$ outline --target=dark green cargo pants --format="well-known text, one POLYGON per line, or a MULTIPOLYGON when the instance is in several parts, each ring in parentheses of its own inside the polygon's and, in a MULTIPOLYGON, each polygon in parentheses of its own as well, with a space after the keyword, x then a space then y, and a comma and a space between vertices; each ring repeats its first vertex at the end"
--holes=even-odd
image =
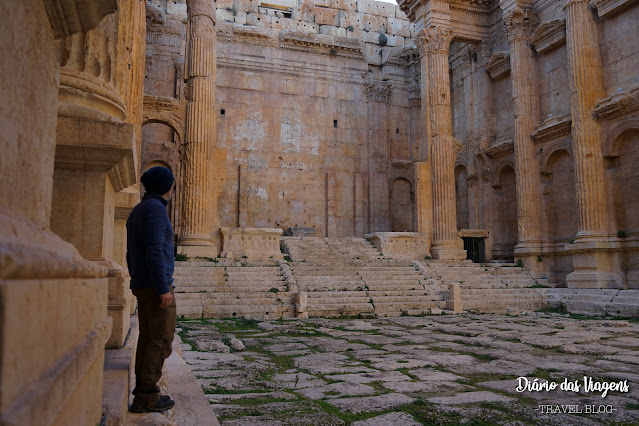
POLYGON ((171 306, 165 309, 160 308, 160 298, 156 290, 150 289, 136 289, 132 290, 138 301, 139 337, 137 348, 135 369, 136 385, 133 393, 135 397, 134 403, 141 402, 152 405, 156 404, 160 397, 160 390, 157 384, 161 377, 164 361, 171 354, 176 322, 176 306, 174 297, 171 306))

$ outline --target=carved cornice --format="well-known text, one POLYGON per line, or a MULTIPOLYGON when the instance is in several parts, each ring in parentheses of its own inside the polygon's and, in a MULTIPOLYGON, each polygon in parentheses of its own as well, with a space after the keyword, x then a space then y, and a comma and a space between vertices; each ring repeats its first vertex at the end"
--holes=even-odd
POLYGON ((226 41, 252 45, 265 46, 277 46, 277 33, 274 31, 259 27, 235 24, 226 28, 218 24, 219 30, 217 31, 218 37, 226 41))
POLYGON ((513 140, 508 138, 501 138, 494 141, 492 145, 486 150, 487 155, 488 155, 492 158, 499 158, 514 152, 514 147, 513 140))
POLYGON ((537 26, 538 20, 536 15, 532 10, 528 9, 517 8, 506 16, 505 21, 506 31, 510 43, 517 40, 529 40, 537 26))
POLYGON ((369 101, 373 101, 378 102, 387 103, 389 99, 391 90, 391 83, 379 81, 365 81, 364 84, 364 91, 369 101))
POLYGON ((611 16, 617 13, 638 2, 639 0, 590 0, 590 6, 597 10, 599 17, 606 17, 611 16))
POLYGON ((572 120, 570 114, 558 117, 551 117, 545 120, 532 134, 533 139, 536 143, 545 142, 565 136, 570 135, 571 131, 571 124, 572 120))
POLYGON ((564 44, 566 39, 565 22, 564 20, 553 20, 542 24, 534 31, 531 37, 531 42, 537 52, 541 53, 549 51, 560 45, 564 44))
POLYGON ((486 64, 485 67, 487 71, 490 75, 493 80, 499 79, 509 74, 511 70, 510 63, 510 56, 509 52, 504 51, 502 52, 497 52, 493 54, 486 64))
POLYGON ((45 0, 43 1, 55 38, 58 39, 63 38, 79 32, 86 32, 98 26, 103 17, 116 11, 117 9, 117 0, 45 0))
POLYGON ((343 37, 336 37, 320 34, 314 34, 290 30, 283 30, 280 35, 280 46, 283 48, 314 53, 326 54, 357 59, 363 59, 362 46, 359 40, 343 37))
POLYGON ((620 91, 614 95, 604 99, 598 103, 594 111, 595 117, 600 120, 610 120, 639 110, 639 86, 625 91, 620 91))

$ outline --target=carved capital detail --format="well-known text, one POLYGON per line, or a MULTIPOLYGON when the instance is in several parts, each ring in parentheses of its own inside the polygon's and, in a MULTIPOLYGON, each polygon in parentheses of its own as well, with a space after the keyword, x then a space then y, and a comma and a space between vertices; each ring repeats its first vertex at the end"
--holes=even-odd
POLYGON ((420 57, 424 57, 428 52, 427 45, 428 47, 428 38, 425 30, 423 28, 417 35, 414 39, 415 44, 417 47, 419 51, 420 57))
POLYGON ((389 99, 391 90, 391 84, 387 82, 377 81, 366 81, 364 84, 364 91, 369 101, 373 101, 378 102, 387 103, 389 99))
POLYGON ((529 9, 516 8, 516 9, 506 16, 505 23, 508 38, 511 43, 517 40, 529 40, 538 24, 538 19, 535 13, 529 9))
POLYGON ((433 53, 439 51, 449 52, 450 44, 453 38, 453 33, 452 28, 448 27, 438 27, 432 27, 425 31, 425 36, 426 48, 429 53, 433 53))

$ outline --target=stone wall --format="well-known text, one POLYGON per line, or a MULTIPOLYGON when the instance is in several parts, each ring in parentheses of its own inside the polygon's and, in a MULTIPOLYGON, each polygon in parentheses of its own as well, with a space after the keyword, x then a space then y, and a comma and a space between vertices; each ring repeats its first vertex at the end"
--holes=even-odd
MULTIPOLYGON (((259 6, 257 2, 243 1, 229 2, 219 1, 217 6, 217 144, 228 150, 226 182, 219 200, 220 226, 286 228, 296 226, 314 226, 319 235, 340 236, 362 235, 366 232, 391 230, 391 188, 394 181, 404 179, 412 187, 408 191, 409 226, 412 231, 414 179, 411 164, 419 149, 416 137, 419 133, 419 95, 409 98, 409 78, 418 64, 411 57, 411 27, 405 15, 393 5, 377 2, 289 3, 280 1, 259 6)), ((181 2, 153 1, 147 5, 147 52, 145 90, 147 95, 181 99, 179 70, 184 59, 184 46, 178 43, 186 18, 186 5, 181 2)), ((166 121, 161 124, 148 124, 144 127, 142 161, 143 167, 154 161, 161 161, 175 171, 179 162, 177 130, 166 121)))

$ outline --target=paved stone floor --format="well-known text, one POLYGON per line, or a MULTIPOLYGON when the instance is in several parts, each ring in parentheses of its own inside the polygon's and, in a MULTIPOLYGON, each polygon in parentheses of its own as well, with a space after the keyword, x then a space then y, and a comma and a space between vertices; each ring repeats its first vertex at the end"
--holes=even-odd
POLYGON ((196 375, 222 425, 418 425, 422 424, 445 425, 539 424, 547 425, 639 424, 639 323, 620 320, 599 320, 576 318, 554 313, 529 313, 521 316, 476 315, 409 317, 377 319, 319 319, 261 322, 243 319, 188 321, 179 321, 184 357, 196 375), (517 387, 526 381, 540 383, 557 384, 557 389, 518 392, 517 387), (622 388, 610 390, 604 398, 598 389, 586 392, 584 380, 622 388), (579 392, 560 388, 565 379, 580 386, 579 392))

